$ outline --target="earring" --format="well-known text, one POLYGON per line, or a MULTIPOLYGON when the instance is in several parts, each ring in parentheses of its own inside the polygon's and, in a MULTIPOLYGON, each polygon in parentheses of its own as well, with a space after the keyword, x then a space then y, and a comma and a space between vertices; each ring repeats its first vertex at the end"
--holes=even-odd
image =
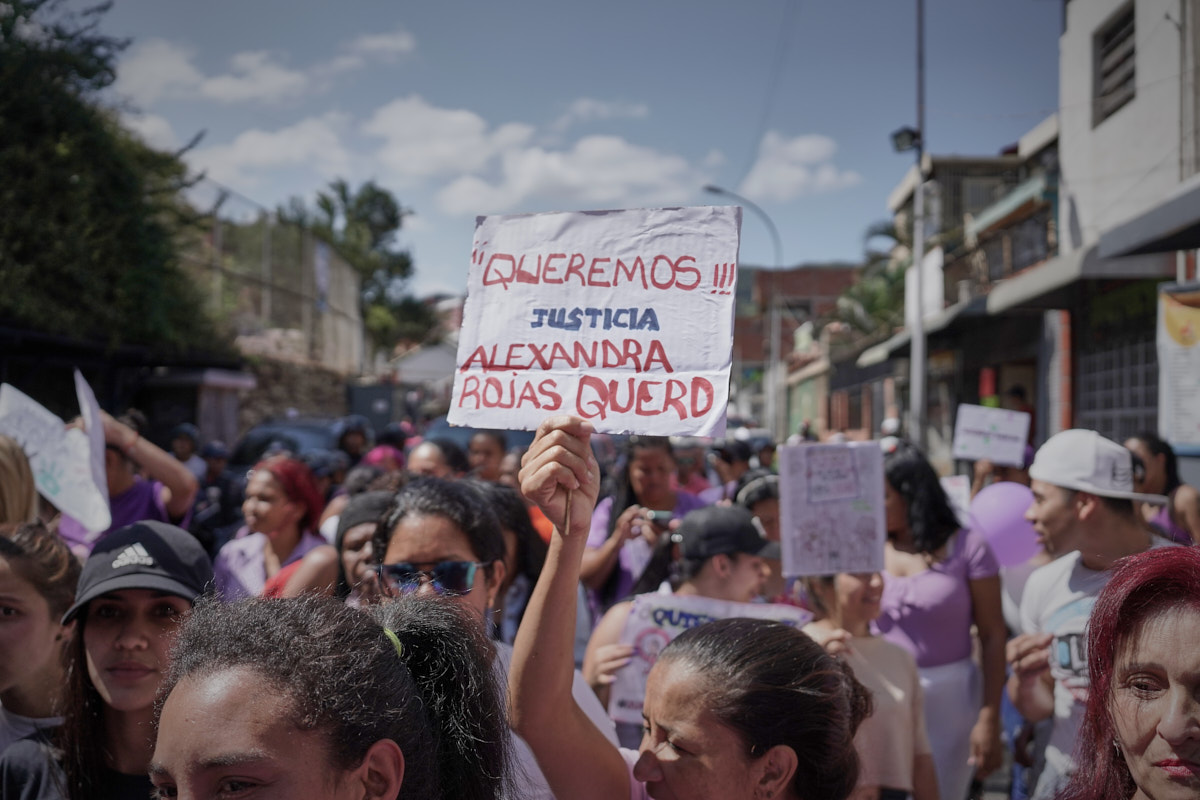
POLYGON ((1114 738, 1112 742, 1114 749, 1119 757, 1123 756, 1123 754, 1119 742, 1114 738))

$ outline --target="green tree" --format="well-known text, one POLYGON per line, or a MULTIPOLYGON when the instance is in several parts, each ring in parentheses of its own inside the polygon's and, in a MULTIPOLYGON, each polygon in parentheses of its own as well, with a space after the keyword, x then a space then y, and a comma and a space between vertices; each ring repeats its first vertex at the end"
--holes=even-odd
POLYGON ((278 209, 280 219, 306 226, 332 246, 362 277, 361 308, 364 325, 376 348, 390 348, 400 341, 427 342, 436 337, 436 316, 431 308, 405 292, 406 284, 412 273, 412 261, 409 252, 396 248, 396 234, 412 211, 402 207, 389 191, 368 180, 355 191, 341 178, 330 183, 327 191, 319 191, 313 210, 297 197, 278 209))
POLYGON ((76 14, 64 11, 60 0, 9 0, 0 7, 0 176, 0 275, 0 319, 44 331, 117 344, 143 344, 169 350, 212 349, 217 336, 194 287, 178 265, 175 237, 187 216, 178 194, 187 182, 187 172, 178 155, 154 151, 121 127, 114 115, 96 100, 96 93, 114 81, 116 56, 127 43, 98 33, 96 26, 107 4, 76 14))
POLYGON ((898 230, 891 221, 877 223, 869 227, 864 237, 866 250, 864 267, 858 281, 846 289, 838 298, 832 318, 847 325, 857 335, 863 337, 877 337, 890 334, 904 324, 904 274, 911 260, 910 237, 906 231, 898 230), (889 243, 887 249, 878 249, 879 240, 889 243))

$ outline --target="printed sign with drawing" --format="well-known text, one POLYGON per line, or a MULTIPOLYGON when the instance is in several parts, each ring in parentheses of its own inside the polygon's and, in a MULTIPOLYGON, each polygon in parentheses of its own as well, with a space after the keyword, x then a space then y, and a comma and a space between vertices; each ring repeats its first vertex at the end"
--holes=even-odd
POLYGON ((998 465, 1019 466, 1023 464, 1030 423, 1030 415, 1024 412, 966 404, 959 404, 957 413, 952 451, 952 458, 971 461, 987 459, 998 465))
POLYGON ((635 595, 619 643, 633 646, 634 653, 629 663, 615 674, 609 701, 610 716, 617 722, 640 724, 647 676, 658 655, 665 646, 685 630, 713 620, 742 617, 780 621, 800 629, 813 618, 810 612, 788 605, 731 602, 696 596, 650 594, 635 595))
POLYGON ((549 413, 572 414, 588 419, 599 432, 723 436, 731 360, 734 300, 741 214, 736 207, 699 207, 481 217, 477 219, 449 418, 449 423, 482 427, 534 429, 549 413))
POLYGON ((106 477, 103 470, 104 442, 98 407, 90 388, 77 371, 76 380, 77 392, 89 429, 86 433, 78 428, 67 429, 60 418, 8 383, 0 385, 0 432, 18 442, 29 460, 37 491, 62 512, 79 521, 89 532, 97 533, 111 526, 106 477), (99 431, 99 448, 90 439, 99 431), (93 461, 95 455, 99 456, 99 473, 93 461))
POLYGON ((883 458, 878 442, 856 442, 845 444, 800 445, 780 447, 777 452, 780 474, 782 568, 785 576, 827 575, 842 572, 872 572, 882 570, 886 535, 884 521, 883 458))

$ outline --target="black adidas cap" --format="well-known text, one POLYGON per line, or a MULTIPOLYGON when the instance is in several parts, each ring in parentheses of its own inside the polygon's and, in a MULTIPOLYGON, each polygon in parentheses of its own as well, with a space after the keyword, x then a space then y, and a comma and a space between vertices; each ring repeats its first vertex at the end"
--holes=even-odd
POLYGON ((753 514, 739 506, 708 506, 691 511, 682 519, 677 532, 681 541, 683 558, 691 560, 702 560, 721 554, 744 553, 770 559, 779 559, 781 555, 779 543, 767 540, 754 523, 753 514))
POLYGON ((62 623, 67 624, 93 599, 110 592, 125 589, 150 589, 181 597, 194 602, 213 581, 213 571, 210 559, 195 537, 178 527, 157 521, 142 521, 121 528, 102 538, 84 564, 77 589, 75 602, 63 617, 62 623))

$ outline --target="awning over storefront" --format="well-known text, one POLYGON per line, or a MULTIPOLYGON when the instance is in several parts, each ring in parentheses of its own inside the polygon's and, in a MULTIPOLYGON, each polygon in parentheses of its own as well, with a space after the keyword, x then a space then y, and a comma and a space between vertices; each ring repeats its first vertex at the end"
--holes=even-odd
POLYGON ((987 296, 986 307, 987 314, 997 314, 1016 309, 1050 310, 1068 307, 1073 296, 1072 284, 1083 279, 1100 280, 1158 278, 1172 277, 1174 273, 1173 260, 1161 253, 1124 258, 1104 258, 1099 255, 1096 245, 1045 261, 997 284, 987 296))
MULTIPOLYGON (((974 297, 969 300, 960 302, 946 308, 935 314, 927 316, 925 320, 925 332, 926 336, 952 329, 960 318, 980 316, 986 313, 985 297, 974 297)), ((864 351, 855 362, 858 367, 869 367, 886 361, 894 357, 907 354, 911 341, 911 331, 906 328, 885 341, 864 351)))
POLYGON ((1102 234, 1098 246, 1099 255, 1104 258, 1153 253, 1161 253, 1200 248, 1200 174, 1182 183, 1161 203, 1102 234))

